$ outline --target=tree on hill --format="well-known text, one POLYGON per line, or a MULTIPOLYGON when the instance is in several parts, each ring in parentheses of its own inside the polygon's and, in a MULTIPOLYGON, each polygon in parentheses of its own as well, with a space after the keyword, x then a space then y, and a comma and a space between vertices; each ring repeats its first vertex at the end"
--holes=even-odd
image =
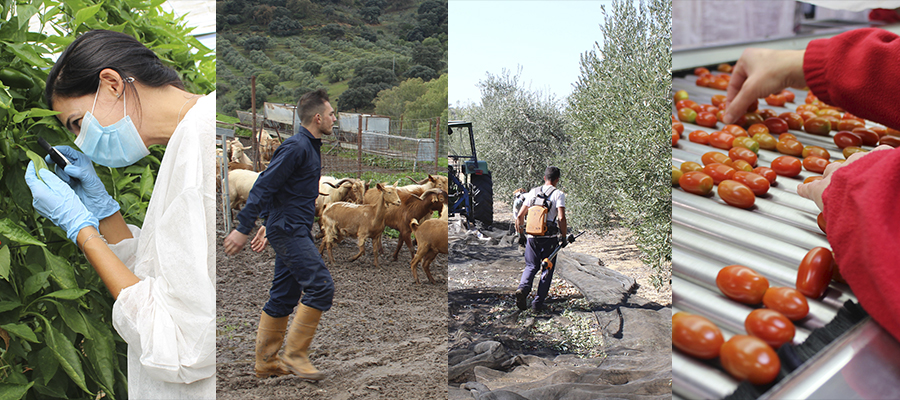
POLYGON ((244 40, 242 44, 245 50, 249 51, 254 50, 258 50, 262 51, 269 47, 269 38, 265 37, 253 35, 244 40))
POLYGON ((391 71, 387 69, 378 67, 364 67, 356 72, 356 75, 348 83, 349 88, 359 88, 370 85, 383 83, 388 85, 388 87, 392 87, 396 81, 396 75, 391 71))
POLYGON ((273 20, 268 26, 268 31, 275 36, 290 36, 298 34, 302 29, 302 25, 295 20, 287 16, 283 15, 273 20))
POLYGON ((424 95, 427 91, 424 80, 417 78, 413 78, 402 82, 397 86, 387 90, 381 91, 373 101, 376 114, 397 117, 402 116, 406 111, 407 104, 414 101, 424 95))
POLYGON ((444 59, 443 61, 444 50, 439 41, 433 38, 429 38, 418 44, 413 51, 412 58, 413 63, 428 67, 435 71, 439 71, 443 69, 444 59))
POLYGON ((335 40, 343 37, 345 33, 344 29, 341 25, 335 24, 327 24, 320 29, 320 32, 324 35, 328 37, 332 40, 335 40))
POLYGON ((258 24, 264 26, 268 25, 272 22, 275 17, 276 13, 276 8, 272 6, 264 5, 259 5, 254 7, 252 13, 253 21, 258 24))
POLYGON ((433 69, 429 67, 421 65, 414 65, 407 70, 403 75, 405 77, 411 79, 418 78, 424 81, 429 81, 433 79, 438 76, 437 72, 433 69))

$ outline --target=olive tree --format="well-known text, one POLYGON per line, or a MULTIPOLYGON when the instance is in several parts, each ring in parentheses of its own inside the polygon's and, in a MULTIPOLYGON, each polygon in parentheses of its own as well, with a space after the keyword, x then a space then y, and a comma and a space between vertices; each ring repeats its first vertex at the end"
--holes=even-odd
POLYGON ((568 117, 572 122, 572 157, 582 160, 583 166, 576 171, 583 179, 577 179, 574 188, 579 194, 570 200, 571 208, 594 209, 595 213, 573 215, 575 222, 609 228, 617 221, 633 230, 644 262, 655 270, 651 281, 657 288, 667 283, 671 274, 671 190, 669 166, 671 162, 670 136, 671 40, 671 14, 668 0, 652 0, 635 2, 615 0, 610 13, 603 8, 606 17, 600 27, 604 40, 581 57, 581 74, 569 99, 568 117))

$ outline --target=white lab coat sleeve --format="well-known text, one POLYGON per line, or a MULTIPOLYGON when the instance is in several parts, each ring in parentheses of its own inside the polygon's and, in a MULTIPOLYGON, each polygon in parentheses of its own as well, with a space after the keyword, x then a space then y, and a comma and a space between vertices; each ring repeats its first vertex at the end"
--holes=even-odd
POLYGON ((150 266, 159 274, 146 277, 137 283, 122 290, 113 307, 113 323, 117 331, 129 345, 140 347, 140 362, 152 378, 168 382, 188 383, 213 376, 215 368, 215 287, 208 274, 208 235, 202 188, 186 188, 168 203, 161 218, 148 226, 146 221, 141 235, 154 235, 151 248, 145 250, 157 254, 145 261, 158 264, 150 266))
POLYGON ((136 226, 128 224, 128 227, 132 234, 133 238, 125 239, 115 244, 109 244, 110 250, 133 272, 136 259, 138 245, 141 229, 136 226))

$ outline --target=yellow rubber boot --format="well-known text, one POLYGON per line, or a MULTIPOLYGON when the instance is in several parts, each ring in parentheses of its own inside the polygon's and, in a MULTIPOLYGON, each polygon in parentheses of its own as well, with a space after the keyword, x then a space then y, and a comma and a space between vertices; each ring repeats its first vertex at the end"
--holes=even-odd
POLYGON ((302 378, 310 380, 319 380, 324 379, 324 375, 315 368, 310 362, 308 356, 308 350, 314 335, 320 319, 322 311, 300 304, 291 326, 286 340, 284 353, 281 358, 285 366, 294 374, 302 378))
POLYGON ((281 349, 289 316, 278 318, 271 317, 264 311, 262 311, 256 339, 256 354, 255 373, 258 378, 266 378, 272 376, 277 376, 286 375, 290 373, 284 366, 277 355, 278 351, 281 349))

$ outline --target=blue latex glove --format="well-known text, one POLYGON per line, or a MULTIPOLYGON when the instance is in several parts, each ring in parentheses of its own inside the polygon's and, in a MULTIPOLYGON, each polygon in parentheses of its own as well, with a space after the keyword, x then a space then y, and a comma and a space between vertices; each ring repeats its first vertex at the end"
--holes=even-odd
POLYGON ((33 195, 33 205, 39 214, 49 219, 56 225, 65 230, 68 238, 75 242, 80 229, 90 226, 99 227, 99 221, 84 205, 73 190, 56 175, 45 169, 41 176, 42 180, 37 176, 33 162, 29 162, 25 174, 25 180, 33 195))
MULTIPOLYGON (((63 155, 72 163, 63 170, 56 166, 56 174, 74 190, 76 194, 90 212, 99 219, 103 219, 113 214, 119 210, 120 206, 108 193, 104 185, 95 172, 90 157, 68 146, 54 146, 63 155)), ((55 165, 48 155, 45 159, 49 165, 55 165)))

